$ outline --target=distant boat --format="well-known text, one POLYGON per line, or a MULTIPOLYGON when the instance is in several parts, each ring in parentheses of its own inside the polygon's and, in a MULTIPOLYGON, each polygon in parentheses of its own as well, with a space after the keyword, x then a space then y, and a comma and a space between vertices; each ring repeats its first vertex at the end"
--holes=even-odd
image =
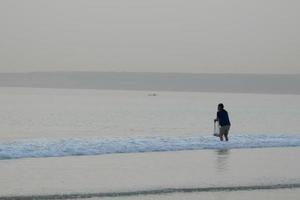
POLYGON ((155 93, 149 93, 148 96, 157 96, 157 94, 155 93))

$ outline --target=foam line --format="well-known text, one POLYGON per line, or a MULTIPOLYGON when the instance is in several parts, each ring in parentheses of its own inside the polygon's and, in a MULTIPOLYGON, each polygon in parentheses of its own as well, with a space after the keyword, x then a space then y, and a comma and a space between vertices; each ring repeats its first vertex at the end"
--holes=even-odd
POLYGON ((58 139, 36 139, 18 140, 0 143, 0 160, 8 159, 29 158, 54 157, 70 156, 93 155, 120 153, 158 152, 169 151, 195 150, 208 149, 226 149, 257 148, 280 147, 300 147, 300 136, 294 135, 293 136, 281 135, 274 136, 270 135, 236 135, 231 137, 229 142, 220 142, 215 136, 197 137, 139 137, 117 138, 80 138, 58 139))

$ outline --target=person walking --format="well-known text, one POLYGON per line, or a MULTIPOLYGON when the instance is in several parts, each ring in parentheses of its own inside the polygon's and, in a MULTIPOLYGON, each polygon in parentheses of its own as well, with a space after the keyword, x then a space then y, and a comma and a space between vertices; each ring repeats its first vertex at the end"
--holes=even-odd
POLYGON ((214 119, 215 124, 218 120, 219 126, 219 136, 221 141, 223 141, 225 136, 225 140, 228 141, 228 136, 231 124, 229 118, 228 112, 224 109, 224 105, 222 103, 218 104, 218 110, 216 119, 214 119))

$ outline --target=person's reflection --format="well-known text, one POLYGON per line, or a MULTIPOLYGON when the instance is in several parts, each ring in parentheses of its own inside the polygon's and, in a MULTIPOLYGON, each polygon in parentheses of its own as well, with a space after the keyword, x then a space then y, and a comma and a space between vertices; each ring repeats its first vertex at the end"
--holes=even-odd
POLYGON ((225 172, 227 169, 228 159, 230 154, 230 150, 228 149, 218 149, 220 150, 216 150, 217 155, 216 164, 216 168, 218 172, 225 172))

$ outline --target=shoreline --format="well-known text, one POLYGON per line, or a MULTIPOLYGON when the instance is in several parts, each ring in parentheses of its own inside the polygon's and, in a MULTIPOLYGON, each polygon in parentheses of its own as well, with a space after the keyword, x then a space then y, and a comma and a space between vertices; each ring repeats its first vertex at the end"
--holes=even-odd
POLYGON ((209 192, 216 190, 223 192, 236 188, 236 192, 241 190, 258 189, 274 189, 300 187, 300 176, 297 176, 300 163, 295 157, 299 154, 300 148, 271 148, 269 149, 245 149, 222 151, 208 150, 173 152, 162 152, 131 154, 122 154, 95 156, 86 156, 72 157, 7 160, 0 161, 0 189, 1 197, 14 196, 29 196, 71 194, 108 194, 132 192, 133 196, 137 191, 149 191, 174 192, 203 190, 209 192))
POLYGON ((121 192, 101 193, 73 193, 59 194, 39 195, 17 196, 0 196, 0 200, 13 200, 18 199, 22 200, 33 199, 73 199, 98 198, 117 197, 121 198, 122 197, 132 197, 143 196, 143 197, 152 195, 159 196, 176 194, 199 193, 232 192, 249 192, 266 191, 271 190, 272 192, 280 190, 294 190, 300 191, 300 183, 296 184, 280 184, 274 185, 252 186, 248 186, 218 187, 196 188, 167 188, 154 190, 134 191, 121 192))

